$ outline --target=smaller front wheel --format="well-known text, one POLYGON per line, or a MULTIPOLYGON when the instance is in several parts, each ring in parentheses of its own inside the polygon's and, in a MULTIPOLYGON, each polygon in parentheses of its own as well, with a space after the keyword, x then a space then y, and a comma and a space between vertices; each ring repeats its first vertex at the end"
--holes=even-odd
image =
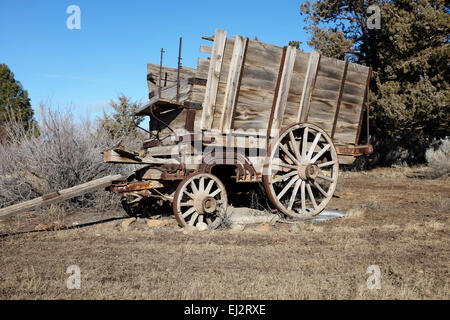
POLYGON ((196 173, 185 178, 179 185, 175 193, 173 204, 173 209, 174 215, 179 224, 184 227, 188 225, 195 226, 200 223, 206 223, 209 229, 216 229, 222 222, 225 216, 228 204, 227 192, 222 182, 214 175, 206 173, 196 173))

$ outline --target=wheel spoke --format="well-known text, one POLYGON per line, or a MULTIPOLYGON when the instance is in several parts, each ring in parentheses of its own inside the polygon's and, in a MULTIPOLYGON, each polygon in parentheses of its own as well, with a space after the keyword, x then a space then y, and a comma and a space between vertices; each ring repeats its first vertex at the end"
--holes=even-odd
POLYGON ((194 194, 199 192, 199 191, 196 185, 195 186, 195 182, 193 179, 190 184, 191 187, 194 194))
POLYGON ((309 160, 311 159, 318 142, 321 136, 321 134, 322 133, 318 132, 311 146, 307 155, 307 160, 309 160))
POLYGON ((302 145, 302 159, 305 159, 306 157, 306 153, 308 138, 308 127, 305 127, 304 129, 302 145))
POLYGON ((303 181, 301 183, 301 196, 302 212, 303 214, 306 213, 306 202, 305 187, 306 183, 307 182, 303 181))
POLYGON ((284 175, 278 177, 273 180, 272 183, 276 183, 280 181, 285 180, 290 177, 297 174, 297 171, 293 170, 295 171, 292 171, 284 175))
POLYGON ((298 190, 302 182, 302 180, 298 179, 295 184, 294 189, 291 196, 288 206, 288 210, 291 210, 296 197, 298 192, 298 190))
POLYGON ((273 163, 273 165, 275 165, 287 168, 294 169, 298 169, 298 166, 290 164, 287 164, 282 162, 280 163, 273 163))
POLYGON ((193 201, 191 200, 187 200, 189 201, 183 202, 180 203, 180 207, 191 206, 193 205, 193 201))
POLYGON ((300 163, 299 162, 291 153, 287 148, 287 147, 280 142, 279 147, 280 145, 280 147, 292 161, 296 164, 300 163))
POLYGON ((203 177, 200 178, 199 187, 199 191, 204 191, 204 182, 205 178, 203 177))
POLYGON ((310 160, 312 161, 310 162, 315 163, 320 157, 321 156, 332 146, 329 144, 327 144, 323 149, 314 156, 315 157, 310 160))
POLYGON ((290 131, 289 134, 292 147, 295 153, 295 155, 298 161, 302 160, 301 159, 300 151, 296 141, 294 135, 292 131, 290 131))
POLYGON ((277 196, 277 199, 280 200, 286 192, 287 192, 294 182, 296 182, 299 178, 298 176, 294 176, 289 182, 277 196))
POLYGON ((205 192, 209 194, 210 191, 214 183, 214 180, 210 180, 205 190, 205 192))
POLYGON ((189 225, 193 226, 199 214, 196 212, 191 216, 190 222, 189 220, 189 225))
POLYGON ((321 174, 317 174, 319 175, 317 177, 330 182, 334 182, 336 180, 334 179, 321 174))
POLYGON ((214 197, 221 192, 221 190, 219 187, 218 189, 211 193, 210 196, 213 197, 214 197))
POLYGON ((306 184, 306 187, 311 201, 312 201, 314 209, 317 209, 317 204, 314 197, 310 184, 308 184, 310 183, 306 184))
POLYGON ((325 167, 332 165, 336 163, 336 161, 329 161, 327 162, 318 164, 319 169, 320 168, 325 167))
POLYGON ((319 184, 315 181, 314 182, 313 184, 326 198, 328 195, 319 184))
POLYGON ((194 212, 195 212, 195 208, 191 207, 193 208, 191 208, 184 213, 182 215, 183 218, 186 218, 187 217, 194 212))
POLYGON ((184 190, 183 193, 190 197, 192 199, 194 199, 194 195, 186 190, 184 190))

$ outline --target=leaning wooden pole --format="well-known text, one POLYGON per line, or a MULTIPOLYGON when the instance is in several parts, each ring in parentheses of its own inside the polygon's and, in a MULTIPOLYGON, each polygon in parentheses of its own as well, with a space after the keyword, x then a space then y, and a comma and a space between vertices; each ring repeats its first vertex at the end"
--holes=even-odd
POLYGON ((121 180, 125 178, 121 175, 110 175, 105 177, 94 180, 72 187, 62 190, 27 201, 23 202, 4 208, 0 209, 0 217, 7 217, 27 210, 31 210, 42 206, 51 204, 67 200, 74 197, 108 186, 112 181, 121 180))

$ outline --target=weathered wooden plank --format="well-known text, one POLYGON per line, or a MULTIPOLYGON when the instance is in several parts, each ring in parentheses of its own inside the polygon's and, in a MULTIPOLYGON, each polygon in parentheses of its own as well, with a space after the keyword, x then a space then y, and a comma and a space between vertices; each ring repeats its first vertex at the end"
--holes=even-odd
POLYGON ((197 61, 196 77, 198 78, 207 79, 208 77, 209 68, 210 64, 210 60, 208 59, 202 58, 198 58, 197 61))
POLYGON ((277 98, 273 115, 273 119, 271 125, 271 131, 270 136, 277 134, 281 128, 282 123, 290 88, 295 61, 297 51, 296 47, 288 46, 287 49, 281 76, 280 83, 278 90, 277 98))
POLYGON ((258 42, 253 40, 249 40, 244 67, 238 102, 235 107, 231 129, 238 130, 254 129, 257 130, 267 130, 270 115, 274 101, 274 96, 283 50, 283 48, 258 42))
POLYGON ((366 123, 367 129, 366 127, 367 133, 366 131, 367 139, 367 143, 369 143, 369 113, 368 96, 371 78, 372 78, 372 68, 369 68, 368 74, 367 76, 365 89, 364 96, 364 103, 361 109, 360 118, 358 127, 357 134, 355 141, 355 144, 358 144, 360 139, 361 129, 363 118, 364 112, 367 112, 366 117, 366 123))
POLYGON ((295 62, 294 67, 294 73, 301 73, 306 75, 308 67, 308 63, 310 55, 311 54, 298 50, 297 50, 295 62))
MULTIPOLYGON (((158 89, 159 79, 159 70, 160 66, 155 64, 147 63, 147 81, 149 92, 151 92, 158 89)), ((166 79, 167 79, 166 86, 172 86, 177 80, 177 68, 171 68, 163 66, 162 69, 162 83, 163 87, 166 79), (167 77, 165 76, 167 72, 167 77)), ((195 76, 197 70, 189 67, 183 66, 180 70, 180 79, 187 79, 195 76)))
POLYGON ((313 97, 311 101, 310 109, 311 109, 310 115, 308 117, 308 122, 315 124, 322 128, 326 133, 330 135, 332 130, 333 122, 333 117, 335 113, 336 101, 335 99, 330 99, 330 100, 313 97))
POLYGON ((234 43, 233 53, 228 74, 224 100, 223 103, 221 118, 219 127, 219 131, 224 133, 230 130, 237 96, 240 84, 240 80, 241 76, 242 68, 244 61, 244 56, 246 47, 248 43, 248 39, 240 36, 236 36, 234 43))
MULTIPOLYGON (((159 96, 159 92, 156 91, 154 96, 150 99, 149 103, 145 105, 142 109, 137 112, 136 115, 150 115, 150 106, 156 103, 162 99, 169 101, 175 101, 177 96, 177 87, 175 83, 170 86, 161 89, 161 96, 159 96)), ((179 101, 181 103, 189 99, 191 95, 192 85, 190 85, 186 79, 180 80, 179 101)))
POLYGON ((6 218, 15 214, 29 210, 35 209, 45 205, 48 205, 67 200, 80 195, 97 190, 104 188, 109 185, 113 181, 126 179, 121 175, 111 175, 94 180, 62 190, 55 192, 55 193, 40 197, 4 208, 0 209, 0 217, 6 218))
POLYGON ((344 84, 345 86, 346 77, 349 63, 350 62, 346 61, 343 74, 341 83, 339 91, 339 96, 337 101, 336 110, 333 122, 333 126, 331 132, 331 137, 333 140, 339 114, 340 108, 341 103, 344 90, 344 84))
POLYGON ((309 54, 301 51, 297 49, 294 67, 292 74, 291 83, 288 97, 281 127, 284 127, 292 124, 293 123, 297 122, 297 117, 302 94, 305 81, 306 74, 308 66, 309 54))
POLYGON ((353 163, 356 159, 356 157, 354 156, 342 155, 338 155, 338 158, 339 164, 343 164, 348 165, 353 163))
POLYGON ((353 64, 349 64, 348 75, 353 74, 353 79, 356 79, 355 73, 358 73, 358 85, 352 82, 346 81, 344 87, 341 108, 339 115, 334 139, 339 142, 342 143, 354 144, 358 136, 360 129, 359 124, 364 103, 365 92, 367 79, 368 78, 369 68, 364 66, 353 64))
POLYGON ((212 51, 208 75, 207 84, 205 91, 205 95, 203 103, 203 109, 201 123, 201 130, 207 130, 211 129, 212 124, 215 105, 219 81, 222 65, 223 53, 225 48, 226 38, 226 31, 216 30, 214 43, 212 51))
POLYGON ((302 92, 302 95, 297 116, 297 122, 301 122, 306 120, 308 112, 315 80, 316 78, 318 68, 321 56, 318 52, 311 52, 309 58, 307 71, 302 92))
MULTIPOLYGON (((292 74, 290 90, 289 91, 290 94, 300 95, 301 96, 304 83, 305 79, 306 73, 303 73, 295 72, 295 70, 292 74)), ((298 109, 298 105, 296 108, 298 109)))
POLYGON ((253 65, 267 68, 268 69, 276 70, 278 73, 280 58, 282 54, 283 48, 275 45, 260 42, 253 40, 249 40, 248 51, 246 61, 246 65, 253 66, 253 65))
POLYGON ((212 47, 210 46, 201 45, 200 47, 200 51, 204 53, 209 53, 210 55, 212 51, 212 47))
MULTIPOLYGON (((148 154, 144 157, 128 157, 122 156, 118 153, 113 150, 109 150, 104 152, 103 153, 103 161, 106 163, 120 163, 125 164, 123 163, 132 164, 169 164, 171 163, 178 164, 179 162, 176 158, 158 158, 151 156, 153 155, 148 154)), ((178 148, 175 145, 174 148, 178 148)))

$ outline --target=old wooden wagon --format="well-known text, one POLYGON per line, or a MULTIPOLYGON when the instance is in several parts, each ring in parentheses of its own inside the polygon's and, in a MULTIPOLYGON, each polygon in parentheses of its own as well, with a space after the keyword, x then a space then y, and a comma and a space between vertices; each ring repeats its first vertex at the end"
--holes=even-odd
POLYGON ((125 181, 114 181, 108 189, 121 194, 124 206, 129 213, 144 209, 155 199, 171 202, 174 215, 181 226, 205 223, 211 228, 216 228, 225 216, 228 204, 228 198, 224 180, 231 179, 237 183, 255 183, 262 182, 272 205, 286 216, 296 218, 310 218, 323 210, 334 194, 338 178, 339 164, 351 164, 357 156, 370 152, 367 97, 371 71, 369 67, 322 56, 316 52, 306 53, 291 46, 281 47, 238 36, 228 39, 226 31, 216 30, 214 36, 202 38, 214 42, 212 46, 201 46, 200 51, 209 54, 210 58, 199 58, 196 69, 181 67, 174 69, 148 63, 149 103, 135 115, 150 117, 149 136, 139 151, 128 150, 122 146, 104 152, 104 162, 139 164, 143 166, 125 181))

